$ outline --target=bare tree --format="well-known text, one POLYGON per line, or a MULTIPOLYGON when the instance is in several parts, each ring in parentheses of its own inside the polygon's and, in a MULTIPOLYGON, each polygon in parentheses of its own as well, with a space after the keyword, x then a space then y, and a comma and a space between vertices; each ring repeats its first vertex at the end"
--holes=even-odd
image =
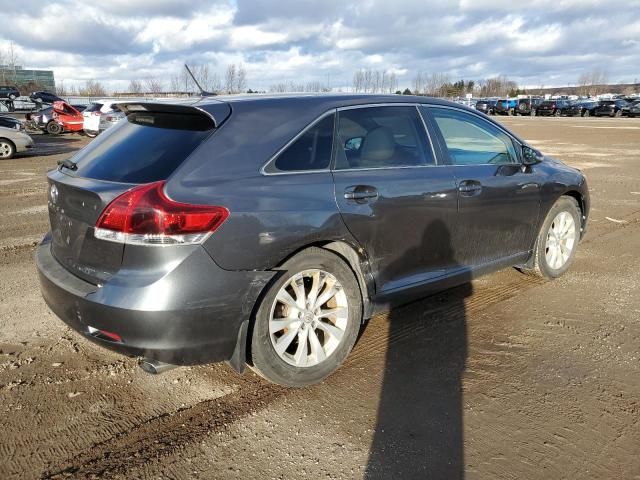
POLYGON ((146 91, 150 93, 157 94, 162 93, 164 89, 164 85, 162 81, 154 77, 150 76, 145 79, 145 87, 146 91))
POLYGON ((130 93, 139 94, 143 93, 144 89, 141 81, 136 79, 132 79, 129 84, 129 85, 128 89, 130 93))
POLYGON ((230 64, 227 68, 225 76, 225 90, 228 94, 235 93, 235 88, 237 84, 237 72, 235 64, 230 64))
POLYGON ((87 80, 84 87, 79 88, 78 92, 80 96, 97 97, 107 96, 106 88, 98 81, 92 80, 87 80))
POLYGON ((247 88, 246 70, 242 64, 237 65, 236 80, 235 90, 240 93, 244 92, 247 88))

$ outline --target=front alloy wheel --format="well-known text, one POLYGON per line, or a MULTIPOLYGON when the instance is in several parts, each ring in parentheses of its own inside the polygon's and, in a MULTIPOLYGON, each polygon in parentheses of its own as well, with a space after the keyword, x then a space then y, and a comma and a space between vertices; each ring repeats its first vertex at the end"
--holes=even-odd
POLYGON ((518 267, 524 273, 547 279, 557 278, 567 271, 574 258, 580 236, 581 210, 575 198, 568 196, 562 196, 552 207, 539 231, 537 239, 531 256, 527 263, 518 267))
POLYGON ((554 270, 559 270, 565 265, 572 253, 576 242, 577 234, 577 228, 573 217, 568 211, 561 211, 554 219, 548 231, 545 247, 545 256, 547 264, 554 270))
POLYGON ((4 139, 0 139, 0 159, 11 159, 15 153, 15 148, 13 144, 9 141, 4 139))

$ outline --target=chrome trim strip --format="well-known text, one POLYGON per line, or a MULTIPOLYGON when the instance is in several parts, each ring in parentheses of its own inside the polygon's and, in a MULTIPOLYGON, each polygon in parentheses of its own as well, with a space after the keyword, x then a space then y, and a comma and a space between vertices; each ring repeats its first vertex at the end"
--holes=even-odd
MULTIPOLYGON (((524 145, 509 132, 496 122, 489 121, 481 115, 471 110, 462 109, 454 106, 412 102, 383 102, 379 103, 374 103, 354 105, 334 108, 325 112, 316 118, 305 127, 295 136, 266 161, 259 171, 264 176, 306 174, 355 171, 398 169, 433 167, 453 167, 457 165, 442 164, 438 163, 438 159, 434 148, 433 141, 431 137, 425 121, 418 107, 437 108, 449 109, 473 115, 490 124, 495 126, 521 147, 524 145), (415 107, 422 122, 430 144, 435 164, 431 165, 400 166, 380 167, 370 167, 343 169, 332 169, 287 171, 267 172, 265 170, 281 153, 318 122, 328 115, 342 111, 365 108, 384 107, 389 106, 411 106, 415 107)), ((519 163, 507 163, 503 164, 474 164, 474 166, 487 165, 495 166, 512 165, 516 165, 519 163)))

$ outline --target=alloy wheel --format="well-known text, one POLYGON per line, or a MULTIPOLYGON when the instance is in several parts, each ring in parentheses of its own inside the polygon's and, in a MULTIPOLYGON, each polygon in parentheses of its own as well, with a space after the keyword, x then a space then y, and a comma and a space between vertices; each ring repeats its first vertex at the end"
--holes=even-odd
POLYGON ((572 215, 566 211, 561 211, 554 219, 548 231, 545 247, 545 255, 547 263, 551 268, 557 270, 563 267, 570 257, 576 243, 577 231, 576 224, 572 215))
POLYGON ((296 367, 312 367, 326 360, 340 345, 346 332, 348 321, 348 300, 344 288, 332 274, 319 269, 309 269, 296 274, 286 281, 277 294, 271 309, 269 320, 269 333, 272 345, 278 356, 287 363, 296 367))
POLYGON ((0 158, 9 158, 11 155, 13 150, 11 145, 6 142, 2 141, 1 143, 0 141, 0 158))

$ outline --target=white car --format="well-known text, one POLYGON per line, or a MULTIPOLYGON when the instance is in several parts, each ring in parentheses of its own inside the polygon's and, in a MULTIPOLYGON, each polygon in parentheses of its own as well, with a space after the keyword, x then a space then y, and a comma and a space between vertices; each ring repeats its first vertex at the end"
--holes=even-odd
POLYGON ((27 134, 22 131, 12 128, 0 127, 0 159, 9 159, 13 157, 15 153, 22 152, 35 147, 33 139, 27 134))
POLYGON ((86 135, 90 137, 96 137, 100 131, 100 123, 101 115, 113 112, 117 104, 111 100, 98 100, 100 101, 93 102, 82 112, 83 116, 83 129, 86 135))

